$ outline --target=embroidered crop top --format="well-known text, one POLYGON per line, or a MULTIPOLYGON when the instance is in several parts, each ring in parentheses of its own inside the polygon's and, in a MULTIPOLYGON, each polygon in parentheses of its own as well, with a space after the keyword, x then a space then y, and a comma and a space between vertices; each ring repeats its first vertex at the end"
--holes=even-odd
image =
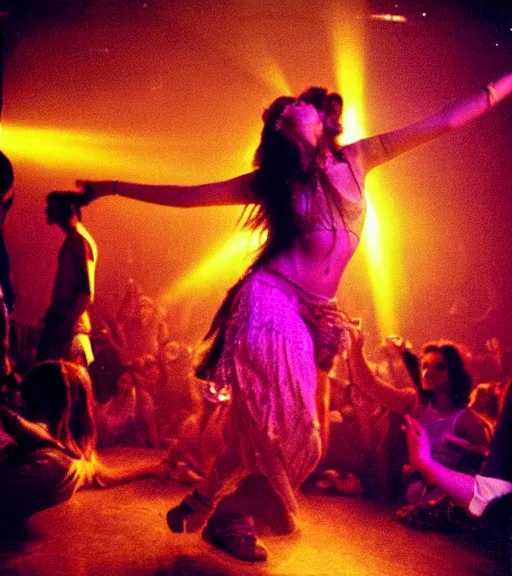
POLYGON ((325 167, 318 170, 313 179, 313 186, 311 182, 304 185, 297 184, 294 191, 294 210, 297 226, 303 235, 318 231, 326 231, 336 233, 339 229, 355 236, 358 242, 361 234, 365 218, 366 206, 364 194, 361 186, 350 163, 336 160, 329 156, 325 167))

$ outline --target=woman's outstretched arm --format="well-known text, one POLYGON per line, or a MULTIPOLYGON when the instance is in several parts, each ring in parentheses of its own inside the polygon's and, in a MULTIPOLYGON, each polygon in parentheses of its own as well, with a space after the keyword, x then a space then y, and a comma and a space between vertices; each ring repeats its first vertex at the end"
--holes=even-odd
POLYGON ((94 478, 97 484, 102 488, 111 487, 141 479, 154 477, 161 478, 168 476, 169 468, 167 464, 161 461, 150 463, 145 463, 126 465, 118 467, 114 467, 103 465, 95 456, 94 463, 94 478))
POLYGON ((363 348, 364 339, 361 331, 354 327, 350 327, 351 335, 351 345, 347 357, 352 382, 358 389, 385 407, 396 412, 404 414, 413 412, 417 399, 417 395, 412 383, 407 387, 398 389, 378 377, 374 375, 366 359, 363 348))
POLYGON ((467 508, 473 497, 475 480, 472 476, 449 469, 440 464, 432 459, 430 451, 430 442, 426 432, 419 422, 410 416, 405 416, 405 430, 410 462, 413 467, 421 473, 429 485, 435 486, 439 488, 459 504, 467 508))
POLYGON ((153 185, 133 183, 118 181, 94 181, 78 180, 77 185, 83 189, 85 197, 89 202, 102 196, 117 195, 150 203, 168 206, 185 208, 192 207, 226 205, 250 204, 256 201, 252 188, 254 173, 250 173, 220 182, 188 186, 170 185, 153 185))
POLYGON ((487 85, 469 97, 454 102, 444 107, 437 113, 420 121, 403 128, 359 141, 353 145, 358 147, 364 171, 368 172, 375 167, 450 131, 461 127, 485 113, 512 93, 512 72, 487 85))

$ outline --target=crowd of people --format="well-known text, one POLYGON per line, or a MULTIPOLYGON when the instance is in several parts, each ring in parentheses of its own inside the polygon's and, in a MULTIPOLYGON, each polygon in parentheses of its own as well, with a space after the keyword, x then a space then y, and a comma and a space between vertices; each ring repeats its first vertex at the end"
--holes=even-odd
MULTIPOLYGON (((261 141, 255 156, 255 171, 224 182, 194 186, 149 185, 112 181, 80 181, 81 193, 53 192, 47 196, 47 223, 58 225, 64 234, 53 295, 36 346, 21 345, 20 330, 9 330, 9 273, 3 274, 2 363, 0 463, 8 472, 0 497, 1 517, 22 521, 35 512, 68 499, 77 489, 95 484, 104 486, 138 477, 166 473, 178 480, 195 484, 193 491, 167 513, 168 527, 177 534, 202 529, 203 538, 233 556, 248 561, 264 561, 268 553, 256 534, 260 521, 283 535, 297 530, 297 490, 305 484, 330 492, 398 500, 397 519, 415 528, 449 530, 475 527, 470 515, 483 515, 488 503, 512 492, 512 473, 507 438, 510 422, 510 376, 500 343, 493 338, 479 357, 454 342, 436 341, 416 352, 404 337, 388 337, 373 361, 368 360, 362 327, 339 309, 335 297, 344 271, 359 243, 365 215, 364 177, 370 170, 483 114, 512 92, 512 75, 507 75, 472 95, 411 126, 340 147, 342 98, 322 88, 310 88, 298 97, 278 97, 264 113, 261 141), (95 295, 96 244, 81 222, 81 207, 108 194, 171 206, 247 205, 245 226, 267 233, 253 265, 229 291, 203 341, 198 345, 175 341, 170 317, 130 280, 117 313, 92 329, 88 311, 95 295), (133 445, 168 449, 165 461, 137 470, 108 470, 99 462, 95 446, 133 445), (471 514, 463 514, 456 505, 464 504, 471 514)), ((502 532, 510 531, 510 514, 500 519, 502 532)))

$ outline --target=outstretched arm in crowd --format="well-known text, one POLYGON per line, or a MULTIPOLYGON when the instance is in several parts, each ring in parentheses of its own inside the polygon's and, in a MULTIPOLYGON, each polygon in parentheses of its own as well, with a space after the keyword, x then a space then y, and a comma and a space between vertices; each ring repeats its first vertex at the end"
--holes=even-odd
POLYGON ((142 464, 124 465, 119 467, 107 466, 96 460, 95 463, 94 478, 100 487, 111 487, 137 480, 145 478, 156 477, 162 478, 168 475, 169 471, 168 465, 160 461, 147 464, 142 464))
POLYGON ((351 344, 348 356, 348 361, 353 384, 364 393, 375 400, 383 406, 391 410, 401 413, 412 413, 417 399, 417 395, 411 381, 408 386, 398 389, 373 374, 366 359, 363 348, 364 340, 362 332, 354 327, 350 327, 351 335, 351 344))
POLYGON ((431 458, 430 443, 427 433, 417 420, 406 414, 404 426, 409 454, 409 460, 411 465, 421 473, 428 485, 438 487, 452 499, 457 503, 467 508, 473 497, 474 489, 474 477, 463 473, 457 472, 445 467, 431 458))

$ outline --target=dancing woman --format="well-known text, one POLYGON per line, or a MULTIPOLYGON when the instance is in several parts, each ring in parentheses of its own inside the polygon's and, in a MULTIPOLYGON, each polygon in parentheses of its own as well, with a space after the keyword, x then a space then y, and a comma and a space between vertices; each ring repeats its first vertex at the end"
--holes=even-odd
POLYGON ((195 186, 149 185, 114 181, 78 182, 91 199, 111 194, 174 207, 253 204, 257 207, 248 215, 248 227, 267 231, 267 237, 254 264, 228 294, 205 340, 209 346, 198 368, 199 375, 215 381, 218 389, 229 388, 232 397, 225 431, 226 449, 215 461, 204 482, 178 506, 170 510, 166 520, 175 533, 197 529, 211 516, 202 536, 236 557, 253 561, 266 559, 266 549, 258 543, 251 519, 239 511, 214 508, 220 497, 234 490, 237 483, 251 473, 265 478, 288 514, 288 530, 292 531, 297 507, 294 491, 318 464, 327 432, 326 374, 345 341, 345 317, 337 308, 335 297, 343 273, 359 243, 365 214, 364 178, 375 167, 411 149, 463 125, 482 114, 512 92, 512 74, 508 74, 468 98, 443 108, 438 114, 399 130, 364 139, 344 147, 335 146, 333 135, 340 131, 341 98, 320 89, 309 90, 300 98, 280 97, 264 112, 261 139, 255 158, 255 171, 227 181, 195 186))

